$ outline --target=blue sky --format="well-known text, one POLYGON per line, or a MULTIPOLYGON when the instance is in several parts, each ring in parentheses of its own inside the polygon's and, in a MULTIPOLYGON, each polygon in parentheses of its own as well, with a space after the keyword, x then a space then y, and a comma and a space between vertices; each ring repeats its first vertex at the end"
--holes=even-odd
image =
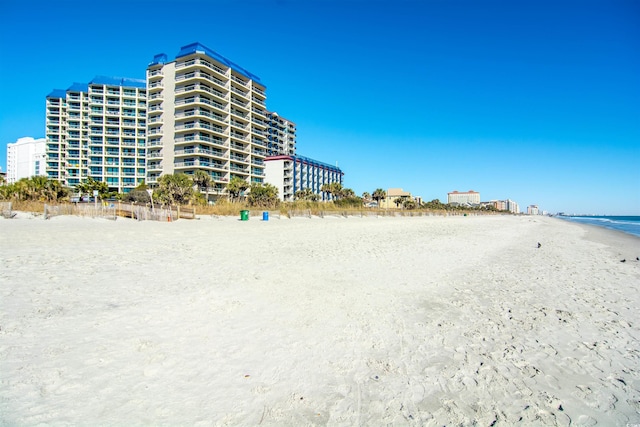
POLYGON ((0 166, 6 171, 6 144, 25 136, 44 137, 45 97, 53 89, 66 89, 74 82, 88 83, 95 75, 144 78, 146 66, 158 52, 173 58, 183 45, 198 41, 259 76, 267 88, 267 108, 297 123, 299 154, 339 166, 345 173, 344 185, 359 193, 398 186, 426 200, 446 200, 448 191, 479 190, 482 200, 511 198, 524 210, 530 203, 550 212, 640 215, 640 2, 633 0, 572 1, 390 0, 259 0, 236 1, 112 0, 108 2, 2 0, 0 34, 0 78, 4 85, 0 109, 0 166))

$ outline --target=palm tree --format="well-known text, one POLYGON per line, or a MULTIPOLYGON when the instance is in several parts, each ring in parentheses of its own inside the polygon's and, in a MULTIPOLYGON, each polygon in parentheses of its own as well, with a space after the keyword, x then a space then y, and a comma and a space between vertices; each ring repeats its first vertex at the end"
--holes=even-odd
POLYGON ((264 184, 260 183, 255 183, 251 185, 250 190, 248 197, 249 204, 252 206, 269 207, 273 207, 277 205, 278 201, 278 189, 271 184, 267 183, 264 184))
POLYGON ((411 210, 416 209, 417 205, 417 204, 414 200, 410 199, 405 199, 403 203, 403 207, 404 209, 411 210))
POLYGON ((343 188, 340 195, 341 195, 342 198, 347 198, 356 197, 356 195, 354 191, 352 189, 348 188, 343 188))
POLYGON ((237 176, 233 176, 226 186, 228 192, 232 199, 234 201, 238 200, 241 194, 249 188, 249 184, 243 179, 237 176))
POLYGON ((317 194, 313 193, 313 191, 309 188, 305 188, 301 190, 300 190, 295 193, 295 198, 296 200, 300 200, 317 201, 319 197, 317 194))
POLYGON ((187 204, 192 198, 194 192, 193 189, 193 181, 189 176, 183 173, 179 173, 175 174, 169 174, 161 176, 158 180, 157 197, 161 202, 169 204, 187 204))
POLYGON ((206 172, 202 170, 196 170, 192 177, 193 182, 197 189, 199 191, 203 189, 206 191, 211 185, 213 181, 212 177, 206 172))
POLYGON ((77 191, 80 193, 80 198, 84 195, 91 196, 93 195, 93 191, 97 190, 100 198, 102 199, 107 198, 109 194, 109 190, 108 185, 104 182, 95 180, 90 176, 87 180, 81 183, 76 186, 77 191))
POLYGON ((47 179, 46 183, 45 183, 42 195, 45 199, 45 200, 50 202, 59 200, 63 198, 68 196, 68 190, 62 186, 60 182, 56 180, 47 179))
POLYGON ((363 199, 365 203, 371 201, 372 199, 371 194, 367 192, 363 192, 362 195, 362 199, 363 199))
POLYGON ((373 192, 372 197, 377 203, 379 208, 380 205, 380 201, 386 198, 386 191, 380 188, 378 188, 373 192))
POLYGON ((344 190, 341 183, 337 182, 334 182, 322 185, 321 191, 329 194, 332 200, 337 200, 344 196, 344 190))

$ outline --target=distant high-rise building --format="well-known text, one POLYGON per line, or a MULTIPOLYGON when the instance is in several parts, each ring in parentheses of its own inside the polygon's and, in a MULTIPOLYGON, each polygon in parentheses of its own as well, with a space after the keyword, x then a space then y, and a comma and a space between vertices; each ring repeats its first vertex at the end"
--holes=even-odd
POLYGON ((516 214, 520 213, 520 211, 519 204, 512 200, 508 199, 504 202, 506 202, 506 210, 507 210, 512 213, 516 214))
POLYGON ((127 192, 145 180, 146 136, 146 85, 144 80, 98 76, 87 84, 75 83, 66 90, 55 90, 46 97, 46 172, 48 177, 60 181, 64 186, 74 187, 90 178, 107 183, 110 191, 127 192))
POLYGON ((469 192, 461 192, 455 191, 448 193, 448 204, 463 204, 476 205, 480 203, 480 193, 476 192, 472 190, 467 191, 469 192))
POLYGON ((45 165, 46 153, 46 147, 45 138, 35 139, 31 137, 24 137, 19 139, 14 143, 7 144, 7 172, 6 179, 9 184, 14 183, 23 178, 28 178, 33 176, 46 175, 45 165))
POLYGON ((198 42, 182 47, 174 59, 169 61, 166 54, 157 54, 147 68, 147 83, 149 100, 148 121, 147 183, 154 187, 162 175, 180 173, 191 175, 200 170, 209 174, 213 183, 207 194, 213 198, 222 193, 231 178, 239 177, 250 183, 262 183, 264 178, 267 132, 266 89, 257 76, 198 42))
POLYGON ((344 173, 337 167, 302 156, 296 156, 283 155, 279 156, 273 156, 265 158, 265 167, 266 177, 265 181, 275 186, 278 190, 278 195, 281 201, 293 201, 297 192, 308 189, 314 194, 318 195, 319 199, 323 201, 332 200, 332 196, 321 190, 322 186, 326 184, 337 183, 342 184, 342 180, 344 173))
POLYGON ((278 115, 278 113, 272 112, 267 112, 267 134, 267 156, 287 155, 292 156, 296 154, 296 124, 278 115))
POLYGON ((539 215, 539 209, 537 205, 529 205, 527 208, 527 214, 530 215, 539 215))

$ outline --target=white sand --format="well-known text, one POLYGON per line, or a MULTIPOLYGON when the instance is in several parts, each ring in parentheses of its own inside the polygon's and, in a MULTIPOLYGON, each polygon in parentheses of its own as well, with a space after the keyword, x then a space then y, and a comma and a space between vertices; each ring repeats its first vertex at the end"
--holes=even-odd
POLYGON ((62 217, 46 220, 22 218, 0 221, 0 425, 108 426, 163 425, 371 426, 386 425, 596 425, 610 426, 640 423, 640 264, 640 239, 546 217, 458 217, 279 219, 242 221, 230 218, 165 223, 62 217))

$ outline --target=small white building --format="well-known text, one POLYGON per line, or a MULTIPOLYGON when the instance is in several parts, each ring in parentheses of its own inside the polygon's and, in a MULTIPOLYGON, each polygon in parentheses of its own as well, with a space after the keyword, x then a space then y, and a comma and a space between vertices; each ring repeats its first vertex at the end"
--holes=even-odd
POLYGON ((7 144, 7 174, 6 179, 9 184, 14 183, 23 178, 29 178, 33 176, 46 175, 46 138, 23 137, 18 139, 15 143, 11 143, 7 144))

